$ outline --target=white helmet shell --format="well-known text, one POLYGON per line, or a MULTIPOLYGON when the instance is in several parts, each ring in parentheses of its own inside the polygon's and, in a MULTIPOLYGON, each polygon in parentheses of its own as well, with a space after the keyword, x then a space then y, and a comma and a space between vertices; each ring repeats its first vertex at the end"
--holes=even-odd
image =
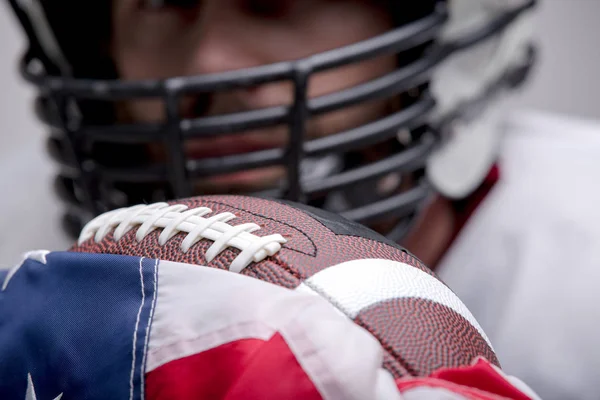
MULTIPOLYGON (((490 102, 475 110, 477 115, 457 120, 444 135, 449 135, 445 142, 428 161, 427 170, 428 179, 436 189, 444 196, 455 199, 464 198, 477 189, 487 175, 497 156, 501 132, 501 122, 507 104, 505 96, 502 92, 490 102)), ((509 68, 523 64, 533 32, 531 12, 524 14, 503 32, 465 51, 457 52, 436 71, 430 88, 438 101, 438 108, 434 116, 434 120, 441 118, 464 104, 483 96, 490 84, 498 79, 509 68)), ((449 40, 486 23, 500 13, 523 3, 521 0, 450 0, 450 22, 444 33, 444 39, 449 40)))

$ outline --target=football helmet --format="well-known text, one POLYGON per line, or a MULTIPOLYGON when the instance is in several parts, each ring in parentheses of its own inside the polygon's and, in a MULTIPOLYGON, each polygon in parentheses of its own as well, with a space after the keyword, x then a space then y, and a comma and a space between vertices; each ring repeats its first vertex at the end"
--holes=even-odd
POLYGON ((97 42, 107 33, 111 2, 8 0, 27 37, 27 46, 18 68, 23 78, 37 89, 35 108, 37 116, 49 129, 47 148, 58 169, 54 187, 65 206, 65 228, 75 236, 86 222, 102 212, 136 203, 161 201, 195 195, 194 182, 208 176, 277 165, 285 166, 286 178, 273 187, 247 194, 287 199, 333 210, 357 222, 369 224, 382 220, 397 221, 392 228, 383 233, 398 241, 433 190, 455 199, 468 195, 483 179, 493 161, 497 131, 494 127, 493 107, 487 107, 509 89, 521 85, 535 61, 535 50, 526 18, 537 3, 533 0, 419 0, 418 5, 404 6, 390 0, 397 25, 393 30, 357 43, 300 59, 226 72, 194 76, 176 76, 158 80, 126 81, 118 78, 110 58, 97 42), (294 84, 293 104, 219 115, 184 118, 179 113, 181 97, 256 86, 283 81, 294 84), (289 139, 285 147, 212 158, 193 159, 185 156, 184 145, 189 140, 234 134, 283 124, 288 125, 289 139), (402 95, 402 108, 365 125, 317 139, 306 139, 305 131, 309 118, 372 100, 402 95), (307 83, 313 74, 384 55, 396 55, 399 63, 393 72, 356 86, 315 98, 307 97, 307 83), (162 99, 167 119, 158 123, 124 122, 117 117, 115 103, 140 98, 162 99), (360 163, 351 155, 377 143, 390 142, 388 155, 374 162, 360 163), (146 154, 149 143, 161 145, 167 155, 163 161, 154 161, 146 154), (64 23, 66 10, 72 15, 94 15, 94 19, 70 18, 64 23))

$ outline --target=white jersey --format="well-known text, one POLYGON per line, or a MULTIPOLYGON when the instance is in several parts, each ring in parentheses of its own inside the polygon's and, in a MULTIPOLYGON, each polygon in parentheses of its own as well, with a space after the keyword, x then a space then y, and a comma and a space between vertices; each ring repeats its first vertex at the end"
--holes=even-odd
POLYGON ((500 180, 469 221, 439 266, 439 275, 468 306, 490 338, 505 371, 520 377, 544 399, 597 399, 600 386, 600 124, 534 113, 515 115, 508 120, 500 158, 500 180))

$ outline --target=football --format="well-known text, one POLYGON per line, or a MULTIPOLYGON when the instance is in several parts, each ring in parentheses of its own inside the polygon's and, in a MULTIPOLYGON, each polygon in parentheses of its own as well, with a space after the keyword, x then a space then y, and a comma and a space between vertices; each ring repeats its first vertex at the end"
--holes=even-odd
POLYGON ((404 248, 367 228, 323 210, 296 203, 242 196, 218 195, 197 197, 162 203, 146 204, 110 211, 95 218, 86 225, 71 251, 131 255, 217 268, 248 276, 290 289, 303 290, 323 297, 334 307, 375 336, 385 350, 384 367, 396 378, 407 376, 425 376, 440 368, 470 365, 480 355, 498 366, 498 361, 489 340, 467 308, 437 276, 404 248))

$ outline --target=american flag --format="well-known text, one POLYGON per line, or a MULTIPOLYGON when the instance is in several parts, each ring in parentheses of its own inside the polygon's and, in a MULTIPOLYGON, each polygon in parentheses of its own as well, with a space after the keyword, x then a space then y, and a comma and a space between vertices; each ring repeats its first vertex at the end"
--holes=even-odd
POLYGON ((536 399, 536 395, 518 379, 508 376, 484 359, 473 360, 472 366, 437 371, 429 376, 395 379, 382 367, 383 349, 375 338, 318 296, 291 290, 242 275, 200 266, 122 255, 35 251, 27 254, 22 263, 11 270, 0 272, 0 399, 71 400, 96 399, 225 399, 229 400, 264 399, 536 399))

